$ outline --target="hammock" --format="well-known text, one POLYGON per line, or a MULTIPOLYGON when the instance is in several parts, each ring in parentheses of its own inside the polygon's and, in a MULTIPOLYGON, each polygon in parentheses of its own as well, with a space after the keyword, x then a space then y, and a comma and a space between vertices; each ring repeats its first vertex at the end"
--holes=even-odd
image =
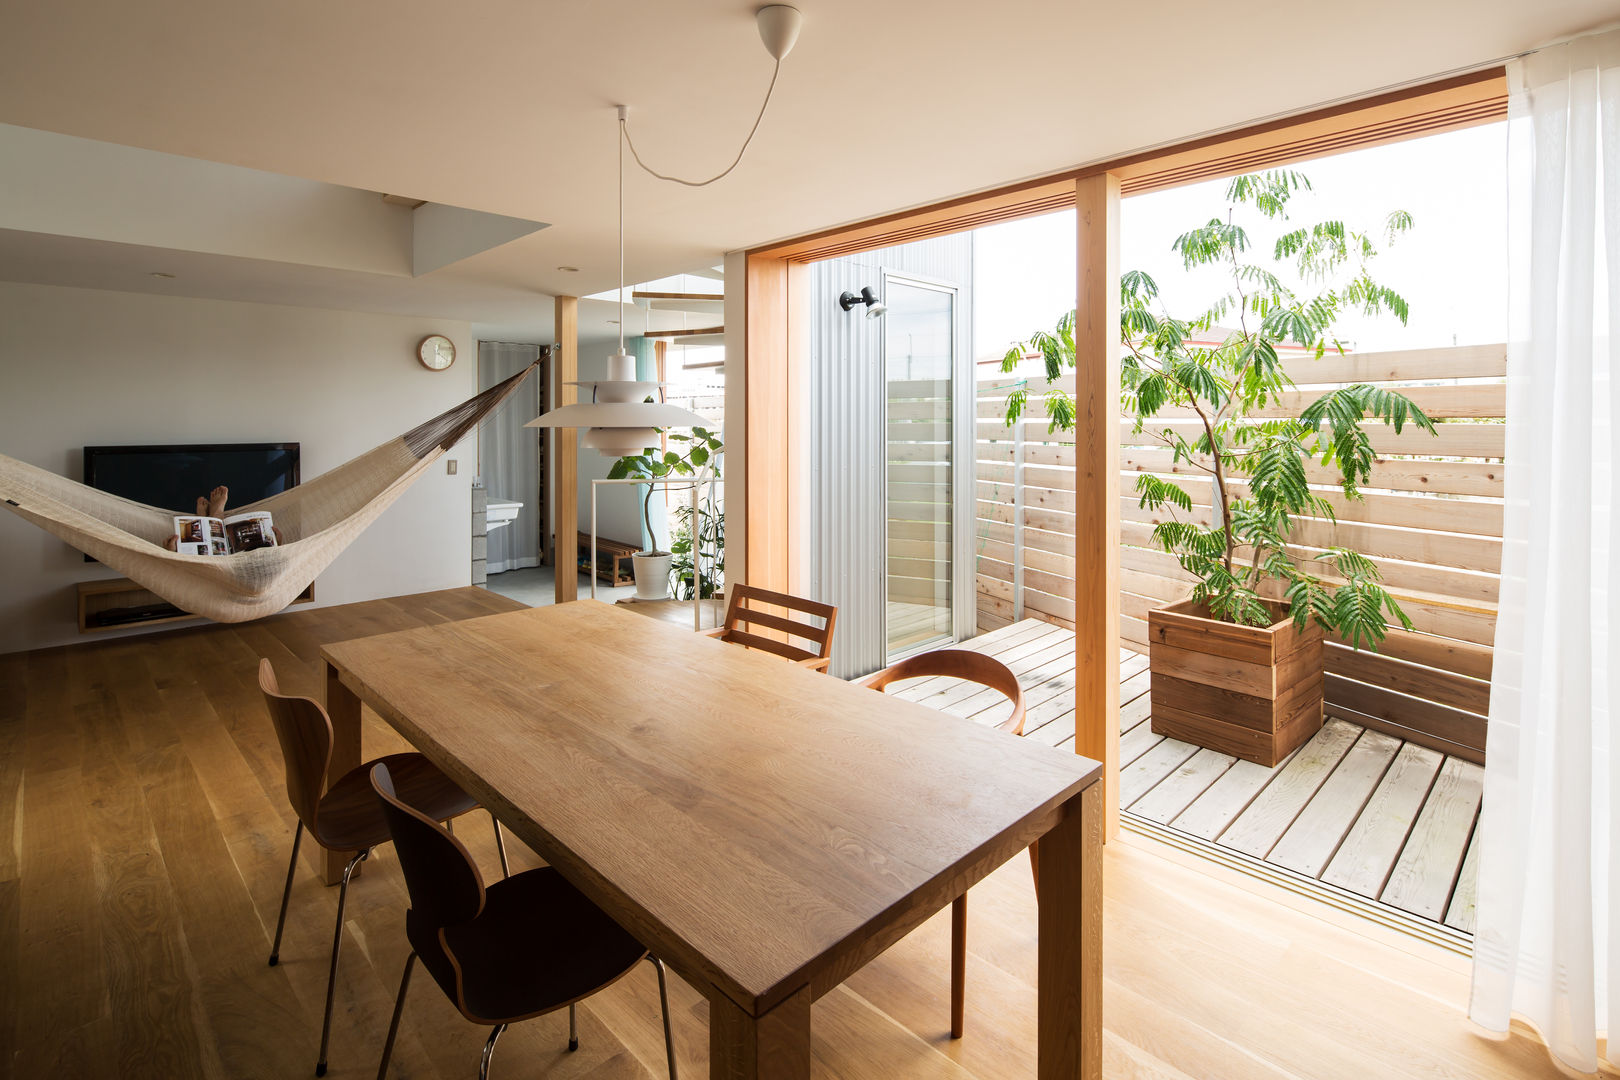
POLYGON ((284 536, 281 545, 222 556, 178 554, 162 547, 174 530, 174 513, 106 493, 0 454, 0 499, 7 508, 124 575, 183 610, 221 622, 239 622, 267 616, 283 609, 424 472, 505 400, 533 370, 535 365, 357 458, 310 481, 231 513, 268 510, 284 536))

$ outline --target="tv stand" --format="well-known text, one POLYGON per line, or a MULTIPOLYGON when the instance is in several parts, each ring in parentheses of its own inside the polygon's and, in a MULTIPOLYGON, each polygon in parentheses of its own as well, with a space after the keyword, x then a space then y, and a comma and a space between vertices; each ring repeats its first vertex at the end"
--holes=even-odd
MULTIPOLYGON (((137 626, 149 626, 202 620, 202 617, 181 610, 135 582, 123 577, 82 582, 77 585, 77 624, 80 633, 93 633, 137 626)), ((291 604, 311 603, 314 597, 312 582, 291 604)))

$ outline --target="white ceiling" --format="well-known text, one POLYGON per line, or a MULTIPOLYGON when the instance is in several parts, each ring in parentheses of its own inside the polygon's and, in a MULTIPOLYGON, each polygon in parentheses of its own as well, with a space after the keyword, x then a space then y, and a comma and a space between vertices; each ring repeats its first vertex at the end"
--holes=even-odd
MULTIPOLYGON (((418 280, 423 296, 352 303, 489 303, 489 327, 519 308, 530 331, 551 324, 546 294, 586 294, 613 286, 616 276, 615 103, 628 102, 640 150, 658 168, 683 174, 718 172, 746 133, 771 71, 747 1, 712 0, 537 3, 532 0, 288 0, 247 5, 205 0, 59 0, 6 5, 7 62, 0 66, 0 121, 554 224, 418 280)), ((630 282, 715 264, 724 252, 1483 64, 1612 20, 1614 0, 1371 0, 1355 5, 1249 0, 1115 3, 955 0, 803 0, 805 25, 750 154, 728 179, 698 190, 627 174, 630 282)), ((30 260, 54 260, 59 278, 96 261, 93 247, 0 237, 0 273, 27 274, 30 260)))

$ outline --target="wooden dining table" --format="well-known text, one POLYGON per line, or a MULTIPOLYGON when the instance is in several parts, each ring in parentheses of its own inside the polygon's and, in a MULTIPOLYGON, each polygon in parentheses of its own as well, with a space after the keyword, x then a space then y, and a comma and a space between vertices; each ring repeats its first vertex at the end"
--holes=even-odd
POLYGON ((587 599, 326 645, 326 703, 335 731, 334 776, 359 764, 362 701, 490 809, 501 822, 709 999, 711 1077, 804 1079, 811 1069, 811 1004, 1006 861, 1039 840, 1037 1077, 1094 1079, 1101 1076, 1101 768, 1099 763, 587 599))

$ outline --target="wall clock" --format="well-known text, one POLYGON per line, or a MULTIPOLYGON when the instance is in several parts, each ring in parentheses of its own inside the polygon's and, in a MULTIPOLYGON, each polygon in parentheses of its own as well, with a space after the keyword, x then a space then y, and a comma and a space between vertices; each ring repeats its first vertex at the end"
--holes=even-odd
POLYGON ((434 371, 443 371, 452 365, 456 356, 454 342, 442 335, 434 334, 423 338, 418 347, 418 358, 425 367, 434 371))

